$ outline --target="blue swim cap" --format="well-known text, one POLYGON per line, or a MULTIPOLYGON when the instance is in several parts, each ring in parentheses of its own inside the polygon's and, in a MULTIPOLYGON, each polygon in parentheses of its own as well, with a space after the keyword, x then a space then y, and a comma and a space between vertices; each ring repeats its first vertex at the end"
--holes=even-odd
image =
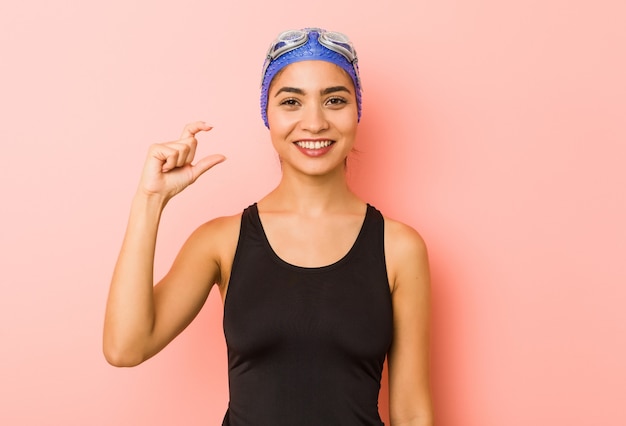
POLYGON ((313 29, 308 28, 301 31, 308 33, 308 39, 306 43, 284 53, 272 60, 268 53, 266 60, 270 62, 263 76, 261 87, 260 104, 262 117, 266 127, 269 128, 267 116, 267 104, 269 87, 276 74, 285 67, 290 64, 302 61, 313 60, 320 60, 332 63, 342 68, 351 78, 354 85, 357 105, 358 119, 360 122, 361 112, 361 87, 356 64, 356 53, 354 52, 355 59, 352 63, 346 56, 327 47, 320 43, 319 38, 325 31, 317 28, 313 29))

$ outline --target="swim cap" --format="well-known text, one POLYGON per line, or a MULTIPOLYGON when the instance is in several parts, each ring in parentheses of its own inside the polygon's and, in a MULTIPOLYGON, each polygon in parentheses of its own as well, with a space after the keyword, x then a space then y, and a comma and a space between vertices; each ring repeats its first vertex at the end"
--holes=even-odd
MULTIPOLYGON (((360 122, 361 112, 361 89, 356 62, 356 52, 354 52, 354 59, 352 63, 344 54, 334 51, 320 43, 319 38, 326 31, 316 28, 309 28, 301 30, 308 34, 308 39, 305 43, 284 53, 272 60, 269 52, 266 59, 265 70, 261 86, 260 104, 262 117, 266 127, 269 128, 267 116, 267 104, 269 88, 273 79, 278 72, 288 65, 297 62, 311 60, 320 60, 332 63, 342 68, 352 79, 355 89, 355 93, 357 105, 358 119, 360 122), (270 61, 268 66, 266 61, 270 61)), ((270 50, 278 44, 278 42, 274 42, 270 50)))

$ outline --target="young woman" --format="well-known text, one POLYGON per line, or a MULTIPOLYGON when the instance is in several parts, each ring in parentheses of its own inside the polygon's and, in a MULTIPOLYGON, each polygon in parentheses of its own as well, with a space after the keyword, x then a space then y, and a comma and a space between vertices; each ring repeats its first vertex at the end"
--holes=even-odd
POLYGON ((192 321, 203 305, 213 285, 217 285, 224 304, 224 328, 228 351, 230 401, 223 425, 317 425, 382 425, 377 405, 384 360, 388 358, 391 425, 433 425, 428 374, 429 272, 425 244, 414 229, 384 216, 349 190, 344 165, 354 144, 361 111, 361 92, 356 53, 346 36, 316 28, 283 32, 269 49, 262 77, 261 112, 282 165, 282 178, 277 188, 236 216, 217 218, 199 227, 185 243, 167 275, 153 288, 153 262, 159 218, 167 201, 225 158, 216 154, 194 162, 197 133, 212 129, 203 122, 188 123, 178 141, 151 145, 131 211, 127 231, 111 283, 104 328, 104 351, 107 361, 116 366, 135 366, 159 352, 192 321))

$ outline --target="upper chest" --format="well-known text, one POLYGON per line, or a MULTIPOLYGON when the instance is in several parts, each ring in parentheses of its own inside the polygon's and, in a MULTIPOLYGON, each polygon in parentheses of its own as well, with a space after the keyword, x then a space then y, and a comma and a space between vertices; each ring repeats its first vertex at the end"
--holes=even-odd
POLYGON ((348 214, 340 214, 315 217, 308 217, 296 215, 271 213, 260 215, 261 226, 268 243, 279 258, 290 264, 303 267, 319 267, 332 264, 343 258, 355 244, 363 227, 364 219, 362 215, 348 214))

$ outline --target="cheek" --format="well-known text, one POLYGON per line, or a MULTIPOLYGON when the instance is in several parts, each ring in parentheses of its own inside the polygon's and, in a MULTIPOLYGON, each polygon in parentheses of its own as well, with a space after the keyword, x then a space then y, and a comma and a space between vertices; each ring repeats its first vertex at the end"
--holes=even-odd
POLYGON ((294 126, 297 121, 297 114, 288 114, 281 110, 277 108, 270 107, 267 111, 268 122, 270 130, 274 131, 274 133, 288 132, 294 126))
POLYGON ((356 132, 358 125, 358 118, 357 113, 352 111, 346 110, 344 115, 343 115, 336 120, 334 124, 344 133, 351 134, 356 132))
POLYGON ((281 131, 281 130, 284 126, 284 125, 279 117, 274 114, 271 114, 268 110, 268 116, 267 114, 270 132, 273 136, 281 131))
POLYGON ((288 121, 284 114, 272 114, 268 109, 268 118, 269 130, 271 139, 275 142, 283 139, 287 137, 291 130, 293 126, 288 121))

